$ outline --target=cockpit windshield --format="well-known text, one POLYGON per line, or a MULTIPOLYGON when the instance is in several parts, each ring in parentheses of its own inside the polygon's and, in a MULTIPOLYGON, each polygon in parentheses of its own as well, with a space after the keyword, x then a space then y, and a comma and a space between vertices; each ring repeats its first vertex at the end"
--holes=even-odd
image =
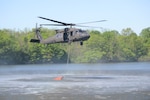
POLYGON ((79 32, 84 33, 85 33, 85 31, 80 29, 79 28, 79 32))
POLYGON ((80 28, 79 31, 79 32, 83 32, 80 28))

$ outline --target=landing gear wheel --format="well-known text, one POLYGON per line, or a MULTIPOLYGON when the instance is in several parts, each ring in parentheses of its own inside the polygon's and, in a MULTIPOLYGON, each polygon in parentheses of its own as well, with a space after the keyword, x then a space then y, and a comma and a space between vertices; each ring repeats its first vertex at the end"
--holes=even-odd
POLYGON ((80 45, 82 46, 83 45, 83 41, 80 41, 80 45))

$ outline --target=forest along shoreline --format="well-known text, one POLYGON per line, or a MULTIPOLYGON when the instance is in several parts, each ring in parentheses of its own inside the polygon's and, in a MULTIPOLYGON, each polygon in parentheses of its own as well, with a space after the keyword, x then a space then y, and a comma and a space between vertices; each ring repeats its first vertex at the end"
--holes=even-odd
MULTIPOLYGON (((123 29, 120 33, 118 31, 114 30, 106 31, 102 32, 94 30, 89 31, 89 32, 91 36, 89 40, 84 42, 84 46, 80 46, 78 42, 76 43, 72 43, 71 45, 58 43, 59 44, 52 44, 48 45, 29 43, 30 39, 34 37, 34 29, 30 30, 17 31, 9 29, 0 29, 0 65, 23 64, 42 64, 65 63, 67 62, 68 52, 68 48, 69 46, 71 52, 69 54, 69 63, 90 63, 111 62, 133 62, 146 61, 150 61, 150 27, 143 29, 139 35, 138 35, 130 28, 123 29)), ((45 38, 55 35, 55 31, 50 29, 44 28, 41 31, 41 35, 45 38)))

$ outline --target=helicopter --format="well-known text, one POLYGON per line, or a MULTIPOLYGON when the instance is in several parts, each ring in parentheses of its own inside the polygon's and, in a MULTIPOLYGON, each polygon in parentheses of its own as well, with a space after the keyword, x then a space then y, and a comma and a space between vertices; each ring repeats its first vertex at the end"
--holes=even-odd
POLYGON ((69 43, 69 44, 73 42, 77 42, 79 41, 81 46, 82 44, 83 46, 83 41, 85 41, 89 39, 90 38, 90 34, 86 31, 81 29, 71 27, 74 26, 84 27, 88 27, 90 26, 85 26, 79 25, 82 24, 93 23, 107 21, 105 20, 95 21, 91 22, 79 23, 79 24, 67 23, 51 19, 43 17, 38 17, 38 18, 46 20, 57 23, 58 24, 40 24, 40 27, 38 28, 36 23, 36 25, 35 34, 36 32, 37 39, 31 39, 30 42, 37 43, 47 44, 62 43, 69 43), (55 35, 51 37, 46 38, 48 39, 43 39, 41 35, 41 31, 40 31, 42 26, 70 26, 70 28, 67 27, 63 29, 55 30, 56 31, 56 35, 55 35))

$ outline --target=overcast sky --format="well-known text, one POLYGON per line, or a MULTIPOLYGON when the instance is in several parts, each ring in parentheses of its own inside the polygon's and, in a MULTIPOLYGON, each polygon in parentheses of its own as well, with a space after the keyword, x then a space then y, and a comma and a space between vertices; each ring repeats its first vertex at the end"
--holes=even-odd
MULTIPOLYGON (((105 29, 116 30, 120 32, 121 32, 122 29, 130 27, 133 31, 139 34, 143 28, 145 28, 150 27, 150 0, 0 0, 0 29, 6 28, 18 30, 23 30, 27 28, 31 29, 35 27, 35 23, 53 23, 48 21, 47 21, 37 18, 39 16, 45 17, 53 19, 64 22, 73 23, 79 23, 93 21, 100 20, 104 19, 109 21, 100 23, 90 24, 87 25, 92 26, 102 27, 105 29)), ((51 28, 60 28, 58 27, 48 27, 51 28)))

